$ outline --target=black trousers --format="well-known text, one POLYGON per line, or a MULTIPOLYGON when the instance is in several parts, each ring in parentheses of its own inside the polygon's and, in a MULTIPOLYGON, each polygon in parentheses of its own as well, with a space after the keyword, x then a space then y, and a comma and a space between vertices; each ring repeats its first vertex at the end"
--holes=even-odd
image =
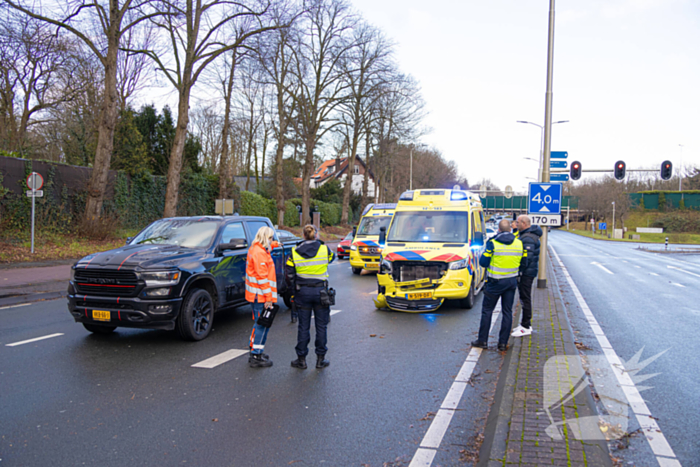
POLYGON ((302 286, 297 292, 295 296, 295 300, 298 316, 298 341, 295 349, 298 356, 306 356, 308 353, 308 345, 310 341, 310 327, 312 310, 314 315, 316 335, 315 336, 315 353, 318 355, 325 355, 327 351, 327 329, 330 319, 330 307, 321 305, 320 300, 321 287, 308 287, 302 286))
POLYGON ((518 287, 522 310, 521 322, 521 326, 527 328, 531 328, 532 308, 532 287, 535 277, 529 276, 521 276, 518 283, 518 287))

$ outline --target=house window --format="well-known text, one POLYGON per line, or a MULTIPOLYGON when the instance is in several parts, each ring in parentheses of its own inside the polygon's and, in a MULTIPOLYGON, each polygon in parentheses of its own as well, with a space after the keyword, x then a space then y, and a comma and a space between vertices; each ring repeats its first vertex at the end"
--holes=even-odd
POLYGON ((359 166, 360 165, 355 165, 354 168, 354 174, 358 174, 360 173, 359 166))

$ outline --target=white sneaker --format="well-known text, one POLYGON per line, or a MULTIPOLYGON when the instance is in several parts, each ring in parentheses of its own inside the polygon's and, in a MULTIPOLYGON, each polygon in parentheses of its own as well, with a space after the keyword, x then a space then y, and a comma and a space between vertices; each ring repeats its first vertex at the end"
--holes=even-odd
POLYGON ((517 327, 513 329, 511 335, 515 335, 515 334, 523 329, 524 328, 520 325, 517 326, 517 327))
POLYGON ((522 337, 533 334, 532 333, 532 329, 530 328, 525 328, 521 326, 520 325, 517 329, 512 332, 511 336, 514 337, 522 337))

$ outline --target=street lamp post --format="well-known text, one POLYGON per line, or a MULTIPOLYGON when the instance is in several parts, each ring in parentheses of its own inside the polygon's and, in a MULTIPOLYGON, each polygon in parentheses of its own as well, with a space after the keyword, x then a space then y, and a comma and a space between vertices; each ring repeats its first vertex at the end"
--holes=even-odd
POLYGON ((612 238, 615 239, 615 201, 612 201, 613 211, 612 231, 612 238))
POLYGON ((413 156, 412 158, 413 151, 413 147, 411 147, 410 150, 410 172, 409 189, 412 190, 412 166, 413 156))
MULTIPOLYGON (((543 158, 544 150, 544 126, 532 122, 526 121, 517 121, 517 123, 530 124, 540 128, 541 132, 540 153, 538 163, 539 161, 538 177, 539 181, 543 181, 542 176, 544 169, 542 162, 543 158)), ((552 126, 554 124, 566 123, 570 121, 567 120, 562 121, 552 122, 552 126)), ((525 159, 533 160, 535 159, 525 157, 525 159)))
POLYGON ((679 143, 680 151, 679 171, 679 187, 678 191, 681 192, 682 190, 682 178, 683 174, 682 169, 682 154, 684 145, 680 144, 679 143))

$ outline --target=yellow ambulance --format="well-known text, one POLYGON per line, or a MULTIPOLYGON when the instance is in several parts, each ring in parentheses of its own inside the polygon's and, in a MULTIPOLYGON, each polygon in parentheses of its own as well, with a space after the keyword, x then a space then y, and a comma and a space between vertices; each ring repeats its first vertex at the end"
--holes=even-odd
POLYGON ((387 203, 383 204, 368 204, 362 214, 361 220, 356 230, 355 235, 351 244, 350 261, 353 274, 360 274, 363 269, 375 271, 379 269, 380 256, 383 248, 383 243, 380 245, 379 238, 382 227, 386 231, 389 226, 396 207, 396 203, 387 203))
POLYGON ((440 307, 446 299, 457 300, 460 307, 468 309, 474 306, 475 298, 485 282, 485 269, 479 266, 479 259, 485 249, 485 224, 482 205, 478 195, 468 191, 453 189, 422 189, 405 192, 400 196, 390 227, 379 236, 386 242, 382 255, 378 276, 378 295, 375 303, 377 307, 408 312, 430 312, 440 307))

